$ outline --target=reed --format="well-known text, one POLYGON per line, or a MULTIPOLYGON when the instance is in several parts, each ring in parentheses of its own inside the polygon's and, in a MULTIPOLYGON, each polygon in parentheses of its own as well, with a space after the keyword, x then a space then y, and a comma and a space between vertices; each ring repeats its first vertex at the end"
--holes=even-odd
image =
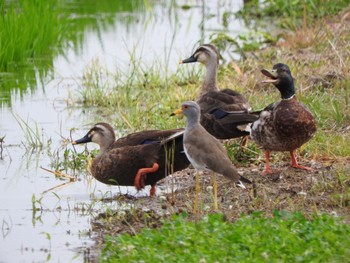
POLYGON ((49 52, 53 52, 52 47, 62 45, 64 37, 64 33, 67 25, 67 17, 60 12, 60 6, 59 2, 51 0, 46 1, 42 0, 23 0, 21 1, 12 1, 8 3, 2 2, 0 5, 0 13, 3 14, 0 20, 0 51, 0 71, 6 71, 15 67, 20 63, 26 62, 28 59, 40 56, 45 57, 49 52))
MULTIPOLYGON (((79 102, 86 107, 97 107, 102 110, 105 116, 114 116, 113 122, 116 122, 115 126, 120 130, 125 130, 132 131, 146 129, 166 129, 184 125, 183 121, 175 117, 169 117, 170 113, 184 101, 190 99, 195 99, 200 83, 197 75, 194 80, 189 81, 189 75, 194 76, 193 72, 189 74, 180 68, 178 74, 172 74, 168 76, 162 76, 161 66, 155 65, 148 67, 142 64, 140 60, 134 61, 131 53, 131 67, 124 72, 120 71, 112 73, 101 67, 98 62, 94 62, 86 71, 83 78, 83 82, 79 90, 79 102)), ((100 121, 103 119, 97 119, 94 121, 100 121)))
POLYGON ((33 150, 37 149, 42 150, 42 149, 44 145, 44 136, 36 122, 33 128, 31 126, 28 121, 23 120, 21 117, 16 114, 15 114, 13 115, 21 129, 24 134, 25 141, 21 142, 27 150, 33 150))

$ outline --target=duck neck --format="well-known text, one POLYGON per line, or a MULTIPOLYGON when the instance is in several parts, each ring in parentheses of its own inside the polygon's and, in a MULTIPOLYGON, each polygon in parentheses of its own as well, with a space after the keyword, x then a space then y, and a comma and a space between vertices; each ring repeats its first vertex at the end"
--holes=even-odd
POLYGON ((100 152, 99 155, 100 155, 108 151, 108 150, 113 144, 115 140, 115 138, 116 137, 112 136, 111 137, 104 141, 99 143, 100 148, 100 152))
POLYGON ((288 100, 293 98, 295 96, 295 92, 294 83, 293 79, 291 79, 284 82, 281 82, 277 87, 279 90, 281 94, 281 98, 284 100, 288 100))
POLYGON ((206 75, 204 81, 202 85, 201 94, 202 94, 206 93, 210 91, 214 91, 219 90, 216 85, 217 79, 217 67, 218 67, 217 63, 208 63, 206 66, 206 75))
POLYGON ((108 145, 100 145, 100 151, 99 155, 102 154, 107 151, 108 147, 108 145))

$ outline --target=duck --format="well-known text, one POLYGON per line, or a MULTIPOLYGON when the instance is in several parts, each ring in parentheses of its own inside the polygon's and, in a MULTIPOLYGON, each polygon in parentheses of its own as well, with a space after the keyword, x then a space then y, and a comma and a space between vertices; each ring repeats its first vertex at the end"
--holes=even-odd
POLYGON ((103 122, 99 122, 92 127, 85 136, 72 142, 73 145, 82 144, 92 142, 98 144, 100 148, 100 152, 92 161, 90 169, 93 177, 104 184, 126 186, 134 186, 139 191, 147 185, 151 185, 150 196, 154 196, 156 192, 155 186, 158 181, 173 173, 184 169, 188 167, 190 163, 185 154, 183 148, 183 139, 184 129, 160 130, 149 130, 132 133, 117 140, 113 129, 111 125, 103 122))
POLYGON ((195 50, 195 52, 188 58, 180 61, 180 64, 199 62, 206 67, 206 73, 205 78, 202 84, 200 93, 198 99, 195 101, 199 104, 201 111, 201 117, 200 122, 202 125, 210 134, 219 139, 230 139, 248 136, 249 132, 246 131, 245 126, 250 124, 258 119, 257 114, 251 114, 252 108, 246 99, 239 93, 231 89, 226 89, 220 90, 217 86, 217 71, 219 63, 219 53, 216 47, 211 44, 203 44, 195 50))
POLYGON ((271 169, 269 160, 271 151, 288 151, 290 154, 292 167, 305 170, 311 171, 312 168, 300 165, 297 160, 296 153, 297 149, 310 140, 315 135, 317 128, 315 118, 309 109, 303 104, 296 99, 294 81, 289 67, 281 62, 274 65, 272 70, 262 69, 261 73, 268 78, 262 83, 272 83, 279 91, 282 99, 267 106, 260 112, 259 119, 252 124, 250 134, 251 139, 264 150, 266 159, 265 168, 262 175, 271 174, 276 172, 271 169))
POLYGON ((214 210, 218 211, 216 174, 220 174, 222 175, 239 186, 245 189, 244 183, 252 183, 250 180, 240 175, 228 156, 226 149, 219 140, 210 134, 200 123, 200 116, 201 112, 199 104, 194 101, 189 101, 182 103, 181 108, 174 111, 171 115, 184 115, 186 118, 186 125, 183 137, 183 145, 186 156, 196 171, 195 179, 196 177, 196 193, 194 205, 194 214, 197 214, 198 199, 199 191, 199 171, 207 171, 212 173, 213 188, 214 194, 214 210))

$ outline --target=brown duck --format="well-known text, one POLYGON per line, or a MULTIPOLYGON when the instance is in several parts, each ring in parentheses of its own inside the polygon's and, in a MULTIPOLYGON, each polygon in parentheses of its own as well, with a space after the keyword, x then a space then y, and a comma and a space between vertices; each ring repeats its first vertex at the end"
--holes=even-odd
POLYGON ((163 130, 151 130, 138 132, 130 134, 125 137, 116 140, 113 128, 108 123, 96 123, 83 138, 71 142, 74 144, 79 144, 91 142, 97 143, 100 147, 100 154, 94 158, 91 165, 91 174, 99 181, 106 184, 126 186, 135 186, 137 190, 143 189, 145 185, 151 185, 150 196, 155 195, 155 186, 157 182, 172 173, 187 168, 190 164, 183 150, 183 129, 163 130))
POLYGON ((258 119, 258 116, 248 113, 251 111, 251 107, 245 98, 237 92, 230 89, 219 90, 217 86, 217 70, 219 63, 219 54, 215 46, 209 44, 205 44, 196 49, 192 56, 184 60, 180 61, 180 63, 189 63, 198 62, 205 65, 206 69, 206 75, 203 83, 202 84, 200 95, 196 102, 199 104, 201 111, 201 116, 200 123, 210 134, 219 139, 230 139, 248 135, 250 134, 241 127, 258 119))
POLYGON ((292 167, 307 170, 312 168, 299 165, 296 158, 296 149, 311 139, 316 131, 316 123, 312 114, 306 106, 298 101, 295 95, 294 84, 293 78, 290 70, 288 66, 281 63, 274 65, 271 71, 264 69, 260 72, 270 79, 262 81, 266 83, 273 83, 280 92, 282 100, 271 104, 261 111, 259 119, 252 124, 251 131, 251 138, 265 150, 266 166, 262 174, 269 174, 274 172, 270 169, 269 156, 271 151, 289 151, 292 162, 292 167))

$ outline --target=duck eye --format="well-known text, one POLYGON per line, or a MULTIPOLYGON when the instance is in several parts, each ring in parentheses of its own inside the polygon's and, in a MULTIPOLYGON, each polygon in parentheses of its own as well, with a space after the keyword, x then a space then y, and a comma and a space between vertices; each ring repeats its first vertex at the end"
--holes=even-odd
POLYGON ((187 105, 184 105, 183 108, 186 109, 190 106, 187 105))

